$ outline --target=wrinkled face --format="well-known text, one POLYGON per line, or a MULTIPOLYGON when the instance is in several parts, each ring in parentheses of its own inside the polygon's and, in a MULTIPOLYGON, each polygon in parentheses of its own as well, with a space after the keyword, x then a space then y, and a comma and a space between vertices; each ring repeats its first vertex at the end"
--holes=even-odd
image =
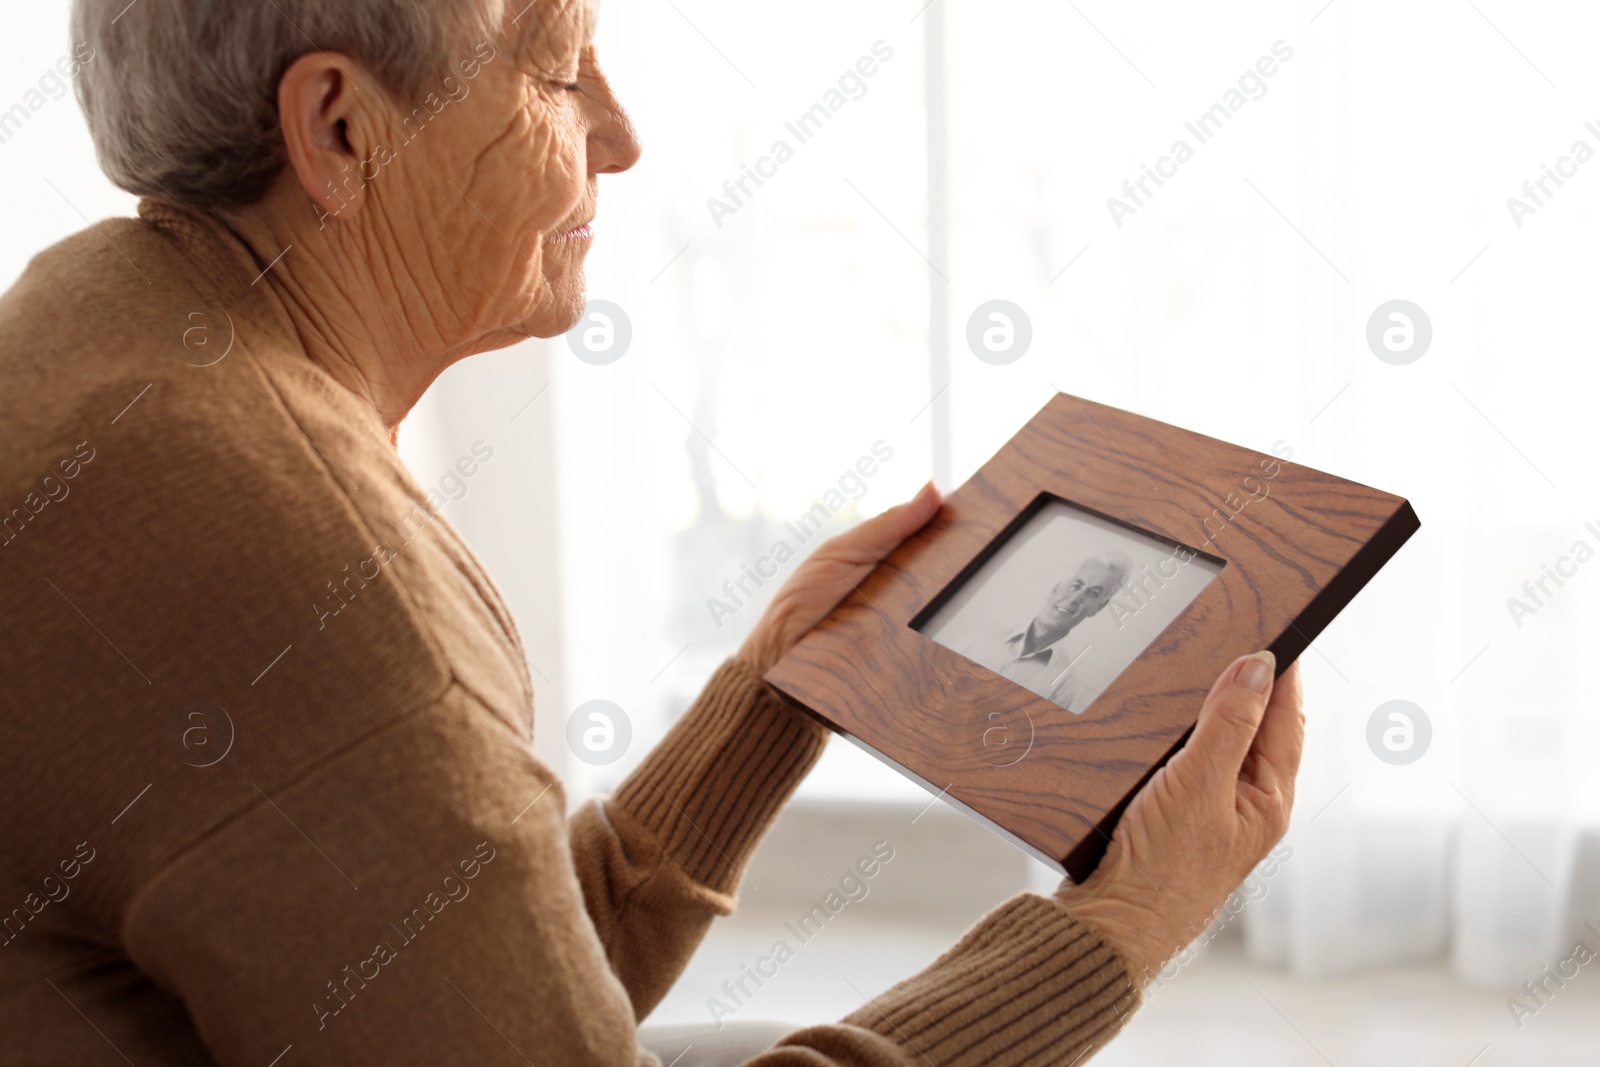
POLYGON ((599 68, 593 44, 599 0, 511 0, 501 41, 487 42, 459 60, 421 110, 402 115, 393 135, 396 161, 406 168, 404 187, 387 205, 413 217, 387 221, 415 230, 416 257, 437 280, 457 339, 491 336, 505 344, 505 333, 556 336, 577 322, 584 302, 584 261, 594 239, 588 225, 595 216, 599 174, 627 170, 638 159, 639 147, 630 123, 599 68))
POLYGON ((1120 584, 1115 570, 1102 562, 1088 561, 1081 566, 1073 577, 1057 583, 1052 589, 1038 618, 1041 624, 1050 629, 1064 629, 1098 613, 1109 601, 1120 584))

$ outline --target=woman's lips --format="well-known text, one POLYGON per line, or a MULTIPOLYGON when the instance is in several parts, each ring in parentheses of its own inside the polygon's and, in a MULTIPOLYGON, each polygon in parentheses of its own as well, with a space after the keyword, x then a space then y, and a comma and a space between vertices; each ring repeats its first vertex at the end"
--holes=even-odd
POLYGON ((592 238, 593 234, 590 225, 586 223, 575 228, 557 235, 559 240, 586 240, 592 238))

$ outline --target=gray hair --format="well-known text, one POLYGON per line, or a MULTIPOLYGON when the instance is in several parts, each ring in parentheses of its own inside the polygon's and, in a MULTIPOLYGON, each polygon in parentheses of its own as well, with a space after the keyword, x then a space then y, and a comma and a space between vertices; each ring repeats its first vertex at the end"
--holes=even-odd
POLYGON ((72 39, 92 46, 93 62, 84 63, 75 85, 103 170, 115 185, 137 195, 158 196, 206 209, 242 207, 262 198, 287 163, 277 106, 277 86, 288 65, 309 51, 340 51, 363 62, 389 94, 407 105, 418 103, 430 83, 447 73, 452 61, 468 57, 475 42, 498 39, 505 0, 137 0, 72 0, 72 39))
POLYGON ((1120 551, 1113 550, 1101 553, 1091 558, 1087 563, 1098 564, 1105 567, 1110 571, 1113 578, 1113 583, 1110 591, 1114 593, 1127 583, 1132 567, 1132 561, 1128 555, 1120 551))

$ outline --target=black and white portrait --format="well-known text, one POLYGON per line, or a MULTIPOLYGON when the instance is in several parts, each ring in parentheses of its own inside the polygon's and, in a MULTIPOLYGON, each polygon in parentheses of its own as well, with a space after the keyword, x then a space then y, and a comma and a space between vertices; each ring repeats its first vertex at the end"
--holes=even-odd
POLYGON ((1042 505, 919 629, 930 638, 1078 715, 1084 712, 1216 576, 1223 564, 1191 549, 1144 534, 1058 499, 1042 505))

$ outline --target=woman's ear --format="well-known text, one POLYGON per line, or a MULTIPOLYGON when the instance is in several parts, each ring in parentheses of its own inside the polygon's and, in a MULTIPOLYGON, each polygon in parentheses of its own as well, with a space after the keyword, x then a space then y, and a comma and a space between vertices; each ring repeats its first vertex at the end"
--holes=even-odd
POLYGON ((311 51, 294 61, 284 72, 278 87, 279 118, 290 167, 304 190, 323 210, 333 215, 355 214, 363 204, 366 181, 362 171, 374 148, 366 143, 365 131, 382 128, 383 117, 369 112, 386 104, 374 81, 366 77, 358 64, 343 54, 311 51))

